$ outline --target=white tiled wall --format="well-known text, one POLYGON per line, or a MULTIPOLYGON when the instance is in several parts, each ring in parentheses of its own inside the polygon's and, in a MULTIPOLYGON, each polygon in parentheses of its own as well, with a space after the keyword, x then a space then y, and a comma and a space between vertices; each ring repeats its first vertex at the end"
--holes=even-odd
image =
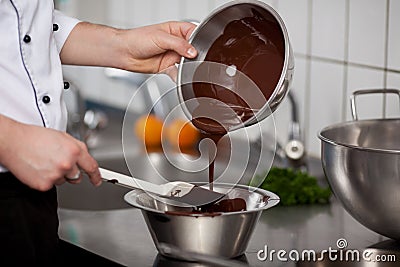
MULTIPOLYGON (((300 107, 299 114, 309 154, 319 155, 320 145, 317 134, 320 129, 331 124, 350 119, 349 106, 349 96, 355 89, 388 87, 400 89, 400 1, 396 0, 264 0, 280 13, 287 27, 296 59, 295 73, 292 90, 300 107)), ((201 20, 212 10, 228 0, 106 0, 64 0, 59 2, 59 7, 67 13, 82 19, 125 28, 139 26, 169 20, 201 20)), ((66 75, 74 79, 82 88, 86 97, 98 101, 123 108, 128 104, 132 88, 123 83, 105 78, 101 68, 86 68, 66 67, 66 75)), ((384 102, 383 97, 373 96, 359 97, 358 105, 360 117, 380 117, 385 106, 389 117, 400 116, 398 98, 388 96, 384 102)), ((275 114, 278 133, 281 142, 285 142, 290 109, 288 101, 284 101, 275 114)))
POLYGON ((312 2, 312 34, 311 38, 312 42, 311 46, 313 55, 323 57, 341 60, 345 60, 345 50, 346 28, 346 0, 321 0, 312 2))
POLYGON ((309 41, 308 34, 309 34, 307 30, 309 26, 310 20, 310 9, 308 4, 309 0, 281 0, 277 2, 275 7, 282 17, 286 25, 293 48, 295 52, 306 54, 308 51, 309 41), (292 7, 296 6, 296 8, 292 7))
POLYGON ((399 13, 400 7, 400 1, 392 0, 389 3, 389 33, 388 46, 389 50, 388 65, 389 68, 393 68, 399 70, 400 68, 400 40, 399 35, 400 37, 400 27, 397 25, 400 25, 400 17, 399 13))
POLYGON ((350 0, 349 10, 350 9, 349 34, 349 60, 353 62, 371 65, 375 66, 384 67, 384 51, 386 40, 385 40, 386 12, 386 1, 378 0, 350 0))
POLYGON ((309 129, 307 133, 307 144, 314 148, 311 152, 318 153, 315 149, 315 141, 319 130, 330 124, 340 122, 341 120, 341 110, 343 109, 342 100, 343 73, 344 73, 342 65, 317 61, 313 61, 311 65, 309 108, 310 111, 308 115, 309 125, 309 129))

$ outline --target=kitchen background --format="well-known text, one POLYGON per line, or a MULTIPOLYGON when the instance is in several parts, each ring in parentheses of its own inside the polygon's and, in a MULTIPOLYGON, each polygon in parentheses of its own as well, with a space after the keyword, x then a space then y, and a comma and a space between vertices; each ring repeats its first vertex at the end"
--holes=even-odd
MULTIPOLYGON (((300 121, 308 153, 316 156, 320 155, 320 143, 316 135, 322 128, 331 124, 351 119, 349 104, 349 97, 354 90, 369 88, 400 88, 400 1, 396 0, 264 0, 277 10, 286 24, 295 56, 295 73, 291 89, 298 101, 300 121)), ((135 27, 170 20, 193 20, 200 21, 214 9, 227 1, 195 0, 57 0, 55 6, 67 14, 83 20, 124 28, 135 27)), ((134 91, 131 84, 107 77, 104 68, 65 66, 65 78, 73 81, 81 90, 83 96, 89 100, 106 104, 115 107, 125 109, 134 91)), ((360 97, 358 102, 360 118, 372 118, 381 117, 384 112, 390 118, 400 114, 398 99, 392 96, 369 95, 360 97)), ((286 142, 291 109, 289 103, 286 99, 275 113, 278 140, 282 143, 286 142)))

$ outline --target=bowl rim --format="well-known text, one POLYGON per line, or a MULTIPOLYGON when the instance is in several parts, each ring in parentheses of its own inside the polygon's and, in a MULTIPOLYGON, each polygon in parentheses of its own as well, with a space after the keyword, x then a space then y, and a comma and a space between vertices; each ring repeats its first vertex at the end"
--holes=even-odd
POLYGON ((265 190, 260 188, 256 188, 251 186, 237 184, 232 187, 232 184, 224 183, 214 183, 214 187, 225 186, 231 188, 236 188, 245 189, 254 192, 256 192, 261 195, 269 197, 266 205, 255 209, 243 211, 229 212, 204 213, 194 214, 189 213, 187 214, 181 213, 183 214, 175 215, 169 214, 164 211, 154 209, 143 206, 131 199, 141 194, 148 194, 140 189, 135 189, 129 192, 124 195, 124 200, 129 204, 136 208, 138 208, 144 211, 156 213, 166 215, 176 216, 197 217, 213 217, 228 216, 232 215, 252 213, 262 211, 273 207, 277 205, 280 201, 280 199, 278 195, 270 191, 265 190))
POLYGON ((400 154, 400 150, 396 149, 384 149, 368 147, 364 147, 345 143, 334 140, 325 136, 326 132, 340 128, 346 127, 350 127, 354 125, 363 124, 368 124, 368 123, 372 124, 381 122, 385 123, 389 123, 395 121, 400 123, 400 119, 396 118, 389 118, 385 119, 370 119, 351 121, 344 122, 333 124, 323 128, 318 134, 318 138, 323 142, 331 145, 341 147, 362 151, 369 152, 381 153, 390 154, 400 154))

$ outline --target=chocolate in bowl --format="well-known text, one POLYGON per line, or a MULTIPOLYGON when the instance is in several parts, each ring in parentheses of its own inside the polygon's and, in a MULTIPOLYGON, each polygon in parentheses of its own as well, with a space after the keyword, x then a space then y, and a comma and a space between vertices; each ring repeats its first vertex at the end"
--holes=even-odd
POLYGON ((140 190, 135 190, 130 192, 125 195, 125 199, 129 204, 141 210, 147 226, 157 249, 162 254, 163 250, 159 248, 160 244, 165 243, 182 250, 227 258, 233 258, 242 255, 245 251, 256 224, 262 212, 278 204, 279 198, 276 194, 259 188, 255 188, 242 185, 223 184, 215 183, 214 190, 226 194, 225 200, 242 199, 246 204, 245 210, 227 212, 214 210, 202 212, 202 211, 193 212, 192 207, 180 207, 169 205, 140 190))
POLYGON ((294 58, 287 30, 282 19, 274 9, 261 1, 247 0, 236 0, 223 5, 215 10, 196 27, 189 40, 198 52, 197 58, 191 59, 182 57, 179 65, 177 81, 178 97, 186 116, 199 128, 209 133, 220 134, 257 123, 273 113, 285 97, 292 81, 294 69, 294 58), (206 117, 220 124, 210 123, 210 120, 204 121, 206 117), (234 120, 239 114, 240 120, 234 120))

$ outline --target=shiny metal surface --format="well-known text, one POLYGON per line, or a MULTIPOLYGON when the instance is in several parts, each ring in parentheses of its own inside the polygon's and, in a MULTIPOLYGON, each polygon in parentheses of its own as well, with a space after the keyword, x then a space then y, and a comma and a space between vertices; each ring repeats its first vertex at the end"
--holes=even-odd
POLYGON ((380 119, 378 120, 362 120, 337 124, 323 129, 319 135, 321 142, 323 168, 335 195, 341 202, 347 211, 358 221, 370 229, 385 236, 395 239, 400 240, 400 169, 399 165, 400 161, 400 119, 380 119))
POLYGON ((194 262, 197 264, 203 264, 215 266, 226 267, 244 267, 248 266, 248 265, 236 260, 222 258, 220 257, 192 252, 185 251, 164 243, 160 243, 158 249, 162 251, 162 255, 168 255, 168 257, 182 260, 186 262, 194 262))
POLYGON ((209 214, 197 214, 187 213, 193 210, 190 208, 184 208, 168 205, 157 200, 145 193, 137 190, 129 193, 125 195, 125 200, 130 204, 141 209, 147 225, 156 247, 162 255, 163 250, 159 248, 161 243, 165 243, 186 251, 227 258, 233 258, 242 255, 245 251, 256 224, 263 210, 270 208, 278 204, 280 198, 273 193, 260 189, 252 188, 238 185, 231 189, 231 185, 223 184, 214 184, 214 190, 223 193, 227 193, 227 198, 231 199, 236 198, 242 198, 246 201, 247 211, 209 214), (165 212, 175 212, 171 214, 165 212))
MULTIPOLYGON (((269 16, 272 15, 281 27, 285 45, 285 58, 281 76, 273 93, 264 106, 250 119, 245 122, 244 126, 248 126, 256 123, 270 115, 274 112, 287 94, 292 78, 294 70, 294 58, 293 53, 289 39, 287 30, 283 21, 277 12, 270 6, 260 1, 248 0, 240 0, 236 1, 231 1, 223 5, 216 9, 203 20, 197 27, 189 40, 198 51, 198 56, 194 59, 182 58, 178 70, 178 95, 181 103, 183 103, 183 99, 181 91, 182 77, 188 75, 185 71, 185 63, 200 61, 204 61, 210 47, 223 31, 226 25, 230 22, 234 20, 240 19, 248 15, 249 10, 255 10, 261 15, 269 16)), ((191 115, 183 104, 183 109, 189 119, 191 115)), ((231 128, 233 130, 242 127, 242 124, 231 128)), ((193 71, 192 67, 187 69, 193 71)))

